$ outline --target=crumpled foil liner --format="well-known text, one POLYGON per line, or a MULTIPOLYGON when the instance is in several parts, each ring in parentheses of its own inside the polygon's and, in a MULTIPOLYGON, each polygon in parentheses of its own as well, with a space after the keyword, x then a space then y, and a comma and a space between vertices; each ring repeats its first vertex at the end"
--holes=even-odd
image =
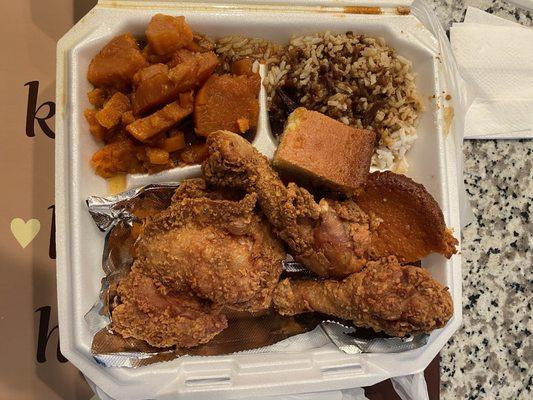
MULTIPOLYGON (((92 349, 93 356, 98 363, 107 367, 138 367, 157 362, 169 361, 182 356, 209 356, 235 353, 245 351, 268 352, 270 346, 297 335, 302 335, 301 340, 319 326, 331 341, 342 351, 349 354, 368 353, 390 353, 407 351, 426 345, 429 335, 418 335, 414 337, 400 338, 382 337, 368 330, 351 326, 349 322, 316 313, 304 314, 292 317, 281 316, 273 310, 260 315, 227 312, 228 327, 209 342, 203 345, 188 349, 174 348, 156 348, 141 340, 123 337, 112 330, 112 310, 116 301, 116 288, 120 279, 128 273, 133 262, 132 250, 134 243, 131 232, 135 222, 139 222, 148 209, 152 212, 165 209, 170 205, 172 195, 179 184, 153 184, 129 190, 117 195, 106 197, 91 196, 86 202, 89 212, 98 228, 106 233, 102 261, 102 267, 106 275, 102 280, 102 287, 97 301, 85 316, 85 320, 93 336, 92 349)), ((317 279, 311 272, 288 256, 287 260, 283 262, 284 276, 304 277, 310 279, 317 279)))

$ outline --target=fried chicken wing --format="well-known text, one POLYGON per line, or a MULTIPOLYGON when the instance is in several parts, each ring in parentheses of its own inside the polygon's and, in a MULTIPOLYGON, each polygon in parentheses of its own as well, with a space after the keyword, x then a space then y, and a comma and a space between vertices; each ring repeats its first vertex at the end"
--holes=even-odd
POLYGON ((395 336, 427 332, 444 326, 454 312, 450 294, 446 288, 432 278, 425 269, 413 266, 401 266, 394 256, 382 260, 369 262, 363 271, 350 275, 342 281, 330 280, 293 280, 285 279, 279 283, 274 294, 274 305, 282 315, 292 315, 315 311, 353 321, 355 326, 366 327, 395 336))
POLYGON ((151 345, 157 347, 168 347, 174 345, 185 348, 193 347, 209 341, 228 326, 226 317, 218 312, 218 307, 213 306, 209 301, 201 300, 187 292, 178 292, 170 290, 155 280, 142 274, 135 267, 127 277, 120 282, 117 290, 121 303, 112 310, 112 329, 126 338, 132 337, 144 340, 151 345))
POLYGON ((347 202, 345 206, 340 203, 324 200, 317 203, 309 192, 291 183, 286 187, 271 167, 266 157, 262 155, 247 141, 238 135, 225 131, 218 131, 208 136, 209 156, 203 165, 203 174, 207 182, 216 186, 242 189, 257 195, 259 205, 278 236, 288 244, 295 258, 317 274, 324 276, 343 276, 360 270, 366 262, 364 255, 370 243, 368 219, 355 203, 347 202))
POLYGON ((228 305, 245 309, 269 306, 272 291, 281 272, 281 263, 285 256, 282 245, 271 232, 269 226, 254 211, 256 195, 247 195, 240 201, 221 200, 204 197, 180 197, 185 191, 194 189, 190 186, 174 196, 174 201, 169 208, 148 219, 136 245, 137 258, 134 264, 146 275, 159 280, 166 286, 176 291, 188 290, 201 298, 209 300, 221 305, 228 305))
POLYGON ((378 222, 372 232, 370 253, 373 259, 394 255, 402 262, 413 262, 421 259, 432 253, 439 253, 449 258, 457 252, 456 246, 458 242, 452 235, 445 225, 443 214, 438 204, 422 185, 415 182, 406 176, 387 171, 388 172, 375 172, 370 175, 364 189, 356 198, 357 204, 374 220, 378 222))

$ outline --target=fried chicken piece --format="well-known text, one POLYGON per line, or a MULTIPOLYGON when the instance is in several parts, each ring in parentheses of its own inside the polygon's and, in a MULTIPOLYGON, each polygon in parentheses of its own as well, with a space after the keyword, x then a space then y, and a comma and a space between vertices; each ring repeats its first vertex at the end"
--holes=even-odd
MULTIPOLYGON (((221 191, 208 188, 204 179, 200 178, 193 178, 182 181, 172 197, 172 201, 176 202, 188 198, 207 198, 217 200, 223 200, 240 201, 244 196, 244 192, 237 190, 227 190, 221 191)), ((262 277, 260 286, 261 288, 257 294, 248 301, 228 307, 233 310, 252 312, 257 312, 270 308, 273 291, 279 279, 280 274, 278 268, 269 268, 262 277)))
POLYGON ((271 232, 269 226, 254 211, 256 200, 256 195, 247 195, 241 201, 218 200, 204 197, 175 199, 169 208, 154 216, 147 221, 136 245, 136 265, 145 274, 159 280, 168 287, 177 291, 189 290, 199 297, 210 300, 218 304, 240 308, 269 307, 271 295, 281 272, 281 264, 285 256, 282 245, 271 232), (264 300, 255 301, 259 297, 264 300))
POLYGON ((400 336, 428 332, 444 326, 453 314, 453 307, 451 297, 447 289, 433 279, 425 269, 413 266, 401 266, 394 256, 378 261, 369 262, 362 272, 354 273, 342 281, 330 280, 292 280, 286 279, 280 282, 274 293, 274 304, 281 315, 292 315, 315 311, 353 321, 354 325, 361 327, 369 327, 377 331, 382 331, 393 336, 400 336))
POLYGON ((218 190, 213 190, 213 188, 209 188, 203 178, 190 178, 192 179, 187 179, 181 182, 171 198, 174 203, 187 198, 206 198, 216 200, 225 200, 238 201, 243 199, 245 194, 243 191, 237 190, 226 190, 222 191, 218 190))
POLYGON ((184 348, 193 347, 207 342, 227 327, 227 320, 225 316, 219 313, 217 307, 186 292, 176 292, 168 289, 157 281, 142 274, 134 267, 130 274, 119 283, 117 291, 121 302, 112 312, 112 329, 125 338, 131 337, 143 340, 155 347, 167 347, 175 345, 184 348))
POLYGON ((207 182, 216 186, 241 189, 257 194, 259 205, 278 236, 288 244, 295 259, 306 265, 309 269, 322 276, 341 277, 360 270, 366 262, 364 255, 370 243, 369 222, 367 217, 356 204, 350 201, 343 203, 323 199, 317 204, 310 192, 291 183, 286 187, 279 178, 277 173, 272 169, 266 157, 260 154, 248 141, 236 134, 225 131, 218 131, 208 136, 209 156, 202 166, 204 177, 207 182))
POLYGON ((449 258, 457 252, 456 246, 458 242, 446 227, 441 209, 436 201, 427 191, 424 186, 405 176, 388 171, 386 172, 375 172, 370 174, 364 190, 356 199, 357 204, 374 220, 378 222, 377 227, 371 230, 372 236, 370 253, 373 260, 394 254, 402 262, 413 262, 421 259, 432 253, 439 253, 449 258))

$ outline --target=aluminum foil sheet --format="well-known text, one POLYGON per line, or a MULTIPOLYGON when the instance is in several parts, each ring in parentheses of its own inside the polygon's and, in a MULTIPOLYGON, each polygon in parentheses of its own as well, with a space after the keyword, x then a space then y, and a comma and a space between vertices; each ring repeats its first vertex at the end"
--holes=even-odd
MULTIPOLYGON (((138 367, 156 362, 169 361, 182 356, 210 356, 236 353, 245 351, 270 352, 269 347, 300 334, 299 342, 305 341, 307 334, 310 341, 318 326, 341 351, 350 354, 377 352, 382 353, 401 352, 419 348, 427 343, 428 335, 419 335, 414 337, 400 338, 383 337, 368 330, 354 327, 347 321, 342 321, 316 313, 311 313, 288 317, 281 316, 272 310, 259 314, 227 311, 228 327, 206 344, 187 349, 177 348, 156 348, 141 340, 123 337, 112 330, 112 310, 118 300, 116 290, 119 280, 128 274, 134 259, 133 252, 134 241, 132 231, 145 215, 166 209, 170 204, 172 195, 179 184, 152 184, 142 187, 129 190, 117 195, 106 197, 93 196, 87 199, 87 207, 95 223, 101 231, 105 232, 105 241, 102 259, 102 267, 106 275, 103 279, 99 298, 85 316, 85 320, 93 336, 92 349, 93 356, 98 363, 107 367, 138 367)), ((310 271, 289 256, 283 263, 284 276, 293 276, 317 279, 310 271)))

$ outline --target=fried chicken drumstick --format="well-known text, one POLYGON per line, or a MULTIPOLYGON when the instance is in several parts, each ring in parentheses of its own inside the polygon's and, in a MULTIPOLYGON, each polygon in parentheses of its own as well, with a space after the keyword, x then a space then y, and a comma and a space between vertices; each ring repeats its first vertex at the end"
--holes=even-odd
POLYGON ((259 205, 278 236, 288 244, 295 258, 317 274, 326 277, 341 277, 360 270, 366 263, 364 255, 370 243, 369 221, 366 215, 354 202, 348 201, 342 203, 329 200, 321 200, 318 204, 309 192, 291 183, 286 187, 271 167, 267 158, 262 155, 247 141, 239 135, 225 131, 218 131, 208 136, 209 156, 203 165, 203 175, 207 182, 218 187, 237 188, 257 195, 259 205))
POLYGON ((425 333, 444 326, 454 312, 451 297, 447 289, 431 277, 425 269, 413 266, 401 266, 394 256, 382 260, 369 262, 363 271, 350 275, 342 281, 330 280, 296 280, 284 279, 278 285, 274 294, 273 303, 281 315, 292 315, 315 311, 353 321, 355 326, 366 327, 395 336, 403 336, 410 334, 425 333))

